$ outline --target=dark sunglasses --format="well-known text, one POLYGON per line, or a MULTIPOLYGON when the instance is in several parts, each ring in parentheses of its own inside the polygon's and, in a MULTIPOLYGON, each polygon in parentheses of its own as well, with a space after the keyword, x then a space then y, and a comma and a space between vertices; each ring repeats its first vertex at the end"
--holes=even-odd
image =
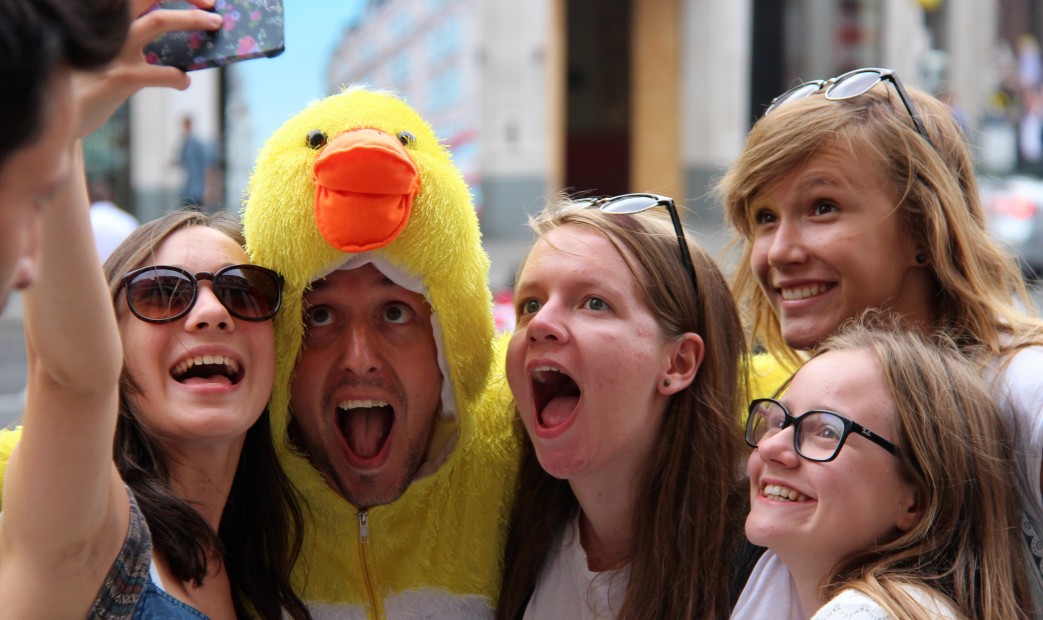
POLYGON ((786 103, 812 95, 824 90, 824 96, 827 100, 836 101, 853 98, 866 93, 881 81, 888 81, 894 86, 918 133, 933 146, 926 130, 908 94, 894 70, 883 68, 861 68, 827 80, 815 80, 803 83, 787 91, 773 99, 766 111, 765 116, 786 103))
POLYGON ((281 304, 282 277, 272 270, 254 265, 230 265, 213 273, 203 272, 192 274, 181 267, 158 265, 133 270, 124 276, 116 293, 125 288, 127 305, 136 317, 146 322, 157 323, 171 322, 187 314, 197 300, 199 280, 211 280, 214 295, 233 317, 247 321, 264 321, 273 318, 281 304))
POLYGON ((694 290, 698 292, 696 274, 681 221, 674 200, 669 197, 654 194, 634 193, 601 198, 585 198, 574 200, 576 204, 588 207, 597 207, 603 212, 615 214, 635 214, 659 206, 664 206, 668 210, 675 232, 679 246, 682 262, 691 280, 694 290))

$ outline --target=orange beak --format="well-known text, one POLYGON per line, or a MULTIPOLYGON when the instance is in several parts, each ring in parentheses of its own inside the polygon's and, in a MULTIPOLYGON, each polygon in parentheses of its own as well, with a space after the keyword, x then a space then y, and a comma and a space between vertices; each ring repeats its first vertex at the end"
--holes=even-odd
POLYGON ((313 179, 316 185, 315 216, 318 230, 332 246, 344 252, 357 253, 384 247, 398 236, 407 224, 414 198, 420 187, 420 177, 416 166, 396 137, 374 129, 360 129, 342 133, 325 146, 313 166, 313 179))

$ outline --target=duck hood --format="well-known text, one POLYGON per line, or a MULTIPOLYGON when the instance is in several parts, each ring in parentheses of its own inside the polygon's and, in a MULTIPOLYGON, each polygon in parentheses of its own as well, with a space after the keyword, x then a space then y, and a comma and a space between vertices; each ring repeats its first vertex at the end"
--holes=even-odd
POLYGON ((312 283, 336 269, 357 267, 371 262, 396 284, 422 294, 432 308, 432 320, 443 378, 441 419, 458 423, 463 433, 474 423, 467 415, 487 384, 493 356, 492 298, 488 287, 488 258, 481 245, 478 223, 469 189, 447 150, 424 120, 402 100, 387 92, 350 88, 314 103, 289 120, 269 138, 259 153, 242 215, 247 251, 256 264, 276 270, 285 278, 283 306, 275 320, 277 368, 270 408, 276 445, 285 445, 289 418, 290 386, 304 331, 302 296, 312 283))

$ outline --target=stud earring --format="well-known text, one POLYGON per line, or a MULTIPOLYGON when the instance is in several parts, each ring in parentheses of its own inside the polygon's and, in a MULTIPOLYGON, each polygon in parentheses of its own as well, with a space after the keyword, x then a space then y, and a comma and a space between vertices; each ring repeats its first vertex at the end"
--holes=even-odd
POLYGON ((923 265, 927 263, 927 257, 923 254, 921 253, 916 255, 915 259, 918 265, 923 265))
POLYGON ((668 379, 664 379, 662 383, 664 387, 668 387, 670 386, 670 382, 668 379))

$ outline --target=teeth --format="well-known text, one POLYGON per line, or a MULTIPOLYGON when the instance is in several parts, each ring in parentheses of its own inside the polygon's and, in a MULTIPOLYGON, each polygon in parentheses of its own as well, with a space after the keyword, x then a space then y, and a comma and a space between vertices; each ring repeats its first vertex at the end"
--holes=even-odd
POLYGON ((780 292, 783 299, 788 301, 799 300, 821 294, 827 291, 830 286, 821 284, 816 285, 792 288, 781 288, 780 292))
POLYGON ((792 489, 778 485, 771 484, 764 487, 763 494, 767 499, 775 501, 804 501, 809 498, 792 489))
POLYGON ((544 384, 548 383, 552 381, 552 377, 549 373, 565 374, 559 369, 551 367, 537 367, 532 370, 532 376, 535 381, 544 384))
POLYGON ((230 358, 218 355, 203 355, 185 360, 178 364, 174 369, 174 375, 182 375, 194 366, 219 364, 227 367, 232 374, 239 374, 239 364, 230 358))
POLYGON ((384 407, 389 406, 388 402, 376 400, 347 400, 338 404, 338 408, 341 409, 348 410, 356 408, 361 408, 384 407))

